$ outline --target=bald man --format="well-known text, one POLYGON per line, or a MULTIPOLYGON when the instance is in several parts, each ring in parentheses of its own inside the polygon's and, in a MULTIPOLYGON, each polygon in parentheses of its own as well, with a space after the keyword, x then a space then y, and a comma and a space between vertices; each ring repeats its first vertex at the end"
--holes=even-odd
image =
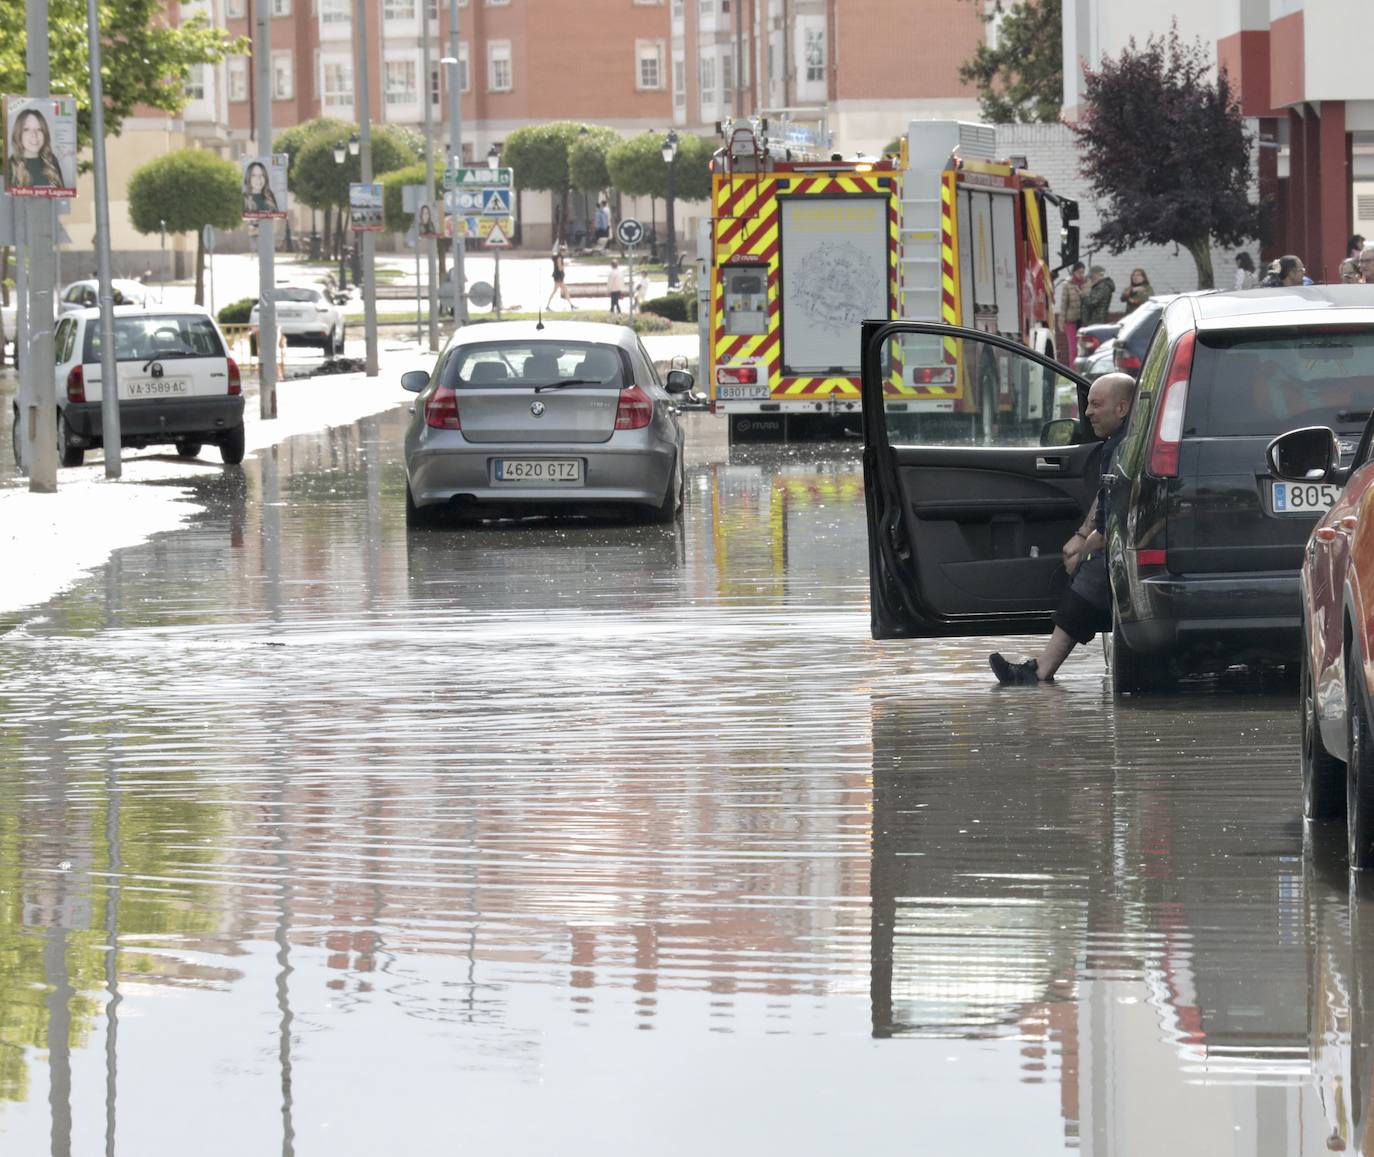
MULTIPOLYGON (((1000 684, 1027 685, 1050 681, 1076 645, 1089 643, 1097 632, 1112 629, 1112 601, 1105 554, 1105 489, 1099 482, 1098 492, 1084 522, 1062 548, 1064 564, 1071 582, 1053 616, 1054 630, 1039 656, 1014 664, 996 652, 989 656, 990 664, 1000 684)), ((1112 373, 1097 378, 1090 387, 1085 415, 1095 434, 1105 440, 1101 460, 1102 475, 1110 473, 1135 398, 1136 382, 1128 374, 1112 373)))

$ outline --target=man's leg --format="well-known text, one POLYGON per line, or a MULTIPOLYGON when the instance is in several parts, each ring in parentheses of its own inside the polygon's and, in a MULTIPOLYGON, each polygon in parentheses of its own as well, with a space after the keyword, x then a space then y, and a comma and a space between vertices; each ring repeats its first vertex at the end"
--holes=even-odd
POLYGON ((997 652, 989 656, 989 662, 1000 684, 1030 684, 1051 680, 1076 645, 1089 643, 1097 632, 1111 627, 1111 599, 1104 558, 1098 554, 1080 565, 1053 616, 1054 630, 1038 656, 1014 665, 997 652))

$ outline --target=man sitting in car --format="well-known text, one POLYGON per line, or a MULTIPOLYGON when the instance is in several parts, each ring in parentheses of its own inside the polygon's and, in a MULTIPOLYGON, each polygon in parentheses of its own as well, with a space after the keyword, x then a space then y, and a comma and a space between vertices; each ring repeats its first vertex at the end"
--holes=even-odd
MULTIPOLYGON (((1105 514, 1104 487, 1099 483, 1098 493, 1083 523, 1062 548, 1065 568, 1071 577, 1069 586, 1054 613, 1052 635, 1038 656, 1014 664, 999 653, 992 653, 988 659, 999 683, 1016 685, 1049 682, 1076 645, 1089 643, 1097 632, 1112 629, 1112 598, 1105 554, 1105 514)), ((1109 474, 1135 397, 1136 381, 1125 373, 1109 373, 1096 379, 1089 390, 1085 414, 1097 437, 1105 439, 1101 460, 1101 474, 1109 474)))

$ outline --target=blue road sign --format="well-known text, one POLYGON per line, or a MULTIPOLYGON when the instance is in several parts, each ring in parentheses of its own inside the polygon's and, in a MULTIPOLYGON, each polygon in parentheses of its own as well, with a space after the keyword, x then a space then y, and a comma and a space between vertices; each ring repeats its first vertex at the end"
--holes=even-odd
POLYGON ((482 207, 482 216, 505 217, 512 215, 512 197, 509 189, 499 188, 481 189, 482 207))

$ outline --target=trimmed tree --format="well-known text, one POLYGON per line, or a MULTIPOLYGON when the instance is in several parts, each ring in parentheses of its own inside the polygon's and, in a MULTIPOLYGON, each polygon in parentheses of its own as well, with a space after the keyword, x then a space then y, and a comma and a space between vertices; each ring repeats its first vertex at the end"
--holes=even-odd
MULTIPOLYGON (((406 232, 413 221, 412 215, 403 210, 403 188, 408 185, 424 186, 426 177, 426 165, 421 162, 388 173, 380 179, 383 189, 384 226, 387 230, 393 232, 406 232)), ((442 172, 436 169, 434 186, 430 198, 431 203, 437 205, 442 203, 442 172)))
MULTIPOLYGON (((624 195, 665 198, 667 189, 667 167, 662 158, 663 135, 652 132, 646 132, 616 144, 608 154, 607 164, 612 185, 624 195)), ((719 144, 712 138, 684 135, 679 137, 677 154, 674 163, 674 198, 691 201, 706 199, 710 194, 710 161, 719 144)))
POLYGON ((1201 42, 1183 46, 1175 27, 1166 37, 1150 37, 1142 51, 1133 39, 1116 60, 1104 58, 1099 69, 1085 71, 1085 102, 1081 122, 1072 126, 1082 149, 1081 167, 1102 210, 1102 223, 1092 242, 1116 254, 1140 244, 1165 245, 1175 243, 1189 251, 1198 269, 1198 288, 1213 288, 1212 245, 1237 246, 1260 235, 1261 208, 1250 200, 1251 143, 1225 69, 1213 78, 1210 56, 1201 42))
POLYGON ((172 152, 147 163, 133 172, 128 182, 129 218, 135 229, 144 234, 159 234, 163 223, 169 233, 196 232, 197 240, 195 302, 203 305, 204 244, 203 227, 208 224, 218 229, 232 229, 240 225, 243 206, 242 177, 238 166, 205 150, 188 148, 172 152))
POLYGON ((959 66, 960 81, 978 88, 980 109, 984 118, 993 123, 1057 123, 1061 116, 1063 83, 1062 64, 1062 0, 989 0, 985 7, 985 18, 989 23, 1001 16, 995 47, 980 43, 973 57, 959 66))
MULTIPOLYGON (((303 142, 299 155, 292 161, 295 177, 291 190, 293 196, 306 206, 327 212, 332 208, 337 209, 336 239, 342 240, 342 225, 347 203, 347 185, 361 181, 361 158, 345 152, 342 165, 334 159, 334 149, 357 131, 357 126, 346 122, 334 122, 322 128, 303 142)), ((372 155, 374 179, 380 181, 382 175, 412 164, 419 159, 411 134, 384 125, 375 127, 372 133, 372 155)))
POLYGON ((513 168, 517 185, 521 188, 551 192, 557 211, 556 241, 564 241, 569 211, 568 199, 572 184, 569 155, 585 127, 590 137, 592 126, 571 122, 557 122, 548 124, 525 126, 512 131, 505 139, 501 154, 502 165, 513 168))

